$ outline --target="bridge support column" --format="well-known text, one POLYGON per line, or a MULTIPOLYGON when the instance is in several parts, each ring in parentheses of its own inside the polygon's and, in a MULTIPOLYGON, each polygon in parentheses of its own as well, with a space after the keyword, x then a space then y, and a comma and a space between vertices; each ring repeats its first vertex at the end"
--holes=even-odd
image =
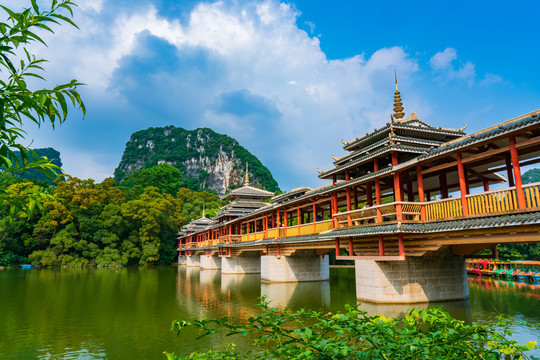
POLYGON ((329 265, 328 256, 324 255, 316 255, 315 251, 306 251, 302 254, 293 256, 275 256, 269 255, 261 257, 261 280, 265 282, 291 282, 314 281, 322 281, 329 280, 329 265))
POLYGON ((187 255, 179 255, 178 258, 178 265, 186 265, 187 259, 187 255))
POLYGON ((261 260, 260 256, 258 252, 251 254, 243 254, 238 256, 222 257, 222 265, 221 269, 223 274, 240 274, 261 273, 261 260))
POLYGON ((187 255, 186 258, 186 265, 189 267, 200 267, 200 255, 187 255))
POLYGON ((437 301, 462 300, 469 297, 469 292, 464 258, 460 255, 453 255, 452 248, 448 247, 421 257, 408 257, 403 261, 385 261, 355 260, 356 284, 357 300, 379 303, 417 303, 437 301))
POLYGON ((207 269, 216 270, 221 269, 222 263, 222 261, 220 257, 216 255, 201 255, 200 258, 200 265, 201 269, 207 269))

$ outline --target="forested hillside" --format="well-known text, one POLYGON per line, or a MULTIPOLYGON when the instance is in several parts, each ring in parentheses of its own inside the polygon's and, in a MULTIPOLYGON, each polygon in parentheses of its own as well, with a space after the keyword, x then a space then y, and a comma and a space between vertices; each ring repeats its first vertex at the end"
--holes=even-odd
POLYGON ((176 235, 180 227, 193 219, 201 216, 203 204, 211 217, 222 204, 216 195, 206 192, 194 192, 188 189, 179 189, 172 195, 154 186, 133 188, 117 187, 113 179, 107 179, 97 185, 92 179, 85 180, 69 177, 54 186, 46 186, 30 181, 14 178, 8 179, 4 177, 0 183, 11 196, 24 200, 39 190, 43 212, 36 209, 30 213, 22 212, 10 217, 10 206, 0 207, 0 266, 29 262, 46 266, 94 266, 164 264, 171 264, 176 258, 176 235))
POLYGON ((195 190, 212 190, 221 195, 229 190, 243 185, 245 176, 246 163, 249 163, 249 172, 251 185, 273 192, 280 190, 277 183, 268 169, 253 155, 234 139, 226 135, 219 134, 208 128, 188 130, 179 127, 169 126, 163 127, 151 128, 134 133, 127 143, 120 163, 114 173, 115 178, 120 184, 131 174, 139 170, 162 164, 170 165, 180 170, 182 186, 195 190))

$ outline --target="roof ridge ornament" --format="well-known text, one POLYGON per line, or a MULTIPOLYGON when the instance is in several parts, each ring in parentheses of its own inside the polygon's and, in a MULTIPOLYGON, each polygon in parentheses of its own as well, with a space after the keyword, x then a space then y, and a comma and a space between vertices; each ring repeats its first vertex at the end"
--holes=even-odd
POLYGON ((331 156, 333 159, 334 160, 338 160, 338 158, 334 157, 334 154, 331 154, 331 156))
POLYGON ((396 89, 394 97, 394 106, 393 110, 395 113, 393 114, 393 118, 394 118, 398 121, 403 118, 403 116, 406 114, 402 111, 404 110, 403 105, 401 101, 400 93, 398 89, 397 76, 397 71, 395 71, 395 85, 396 89))
POLYGON ((318 166, 316 169, 319 174, 322 174, 323 172, 324 171, 320 171, 318 168, 318 166))
POLYGON ((248 167, 248 163, 246 160, 246 166, 245 181, 245 185, 243 186, 249 186, 249 176, 248 167))

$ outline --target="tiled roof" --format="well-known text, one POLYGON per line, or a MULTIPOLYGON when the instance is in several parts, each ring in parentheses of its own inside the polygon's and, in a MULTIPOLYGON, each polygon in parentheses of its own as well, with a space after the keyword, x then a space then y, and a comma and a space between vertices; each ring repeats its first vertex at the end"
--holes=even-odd
POLYGON ((301 186, 303 187, 296 188, 286 193, 275 196, 270 200, 273 202, 278 202, 276 203, 282 202, 285 200, 292 198, 292 197, 301 195, 307 192, 313 190, 310 188, 305 186, 301 186))
POLYGON ((336 167, 322 172, 318 177, 322 179, 334 174, 338 173, 348 168, 352 167, 371 161, 371 159, 384 155, 393 151, 406 152, 412 153, 421 154, 427 151, 428 149, 420 147, 410 146, 404 145, 392 144, 379 149, 373 152, 360 157, 357 159, 336 167))
POLYGON ((249 186, 244 186, 233 190, 229 193, 221 197, 221 200, 226 200, 233 199, 239 197, 244 197, 251 198, 249 197, 262 198, 268 198, 273 197, 274 193, 264 190, 249 186))
POLYGON ((483 217, 467 218, 456 220, 419 223, 404 223, 400 224, 396 223, 359 227, 349 228, 343 228, 332 230, 319 234, 319 238, 326 240, 337 238, 363 236, 372 236, 380 234, 414 233, 423 234, 469 230, 485 229, 510 226, 518 226, 540 224, 540 212, 529 212, 525 213, 512 214, 501 216, 489 216, 483 217))
POLYGON ((497 127, 491 128, 487 131, 475 133, 447 144, 443 144, 440 148, 433 149, 424 155, 419 157, 419 160, 423 160, 450 152, 479 142, 484 141, 533 125, 540 123, 540 117, 533 113, 532 115, 514 122, 508 123, 505 125, 501 124, 497 127))

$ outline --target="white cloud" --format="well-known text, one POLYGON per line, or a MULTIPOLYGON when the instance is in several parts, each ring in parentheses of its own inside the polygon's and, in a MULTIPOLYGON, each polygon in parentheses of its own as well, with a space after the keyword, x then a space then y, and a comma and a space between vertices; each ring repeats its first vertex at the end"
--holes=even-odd
MULTIPOLYGON (((187 49, 200 49, 211 55, 219 67, 218 76, 207 77, 202 81, 194 75, 205 64, 195 64, 192 73, 184 73, 180 78, 177 72, 158 68, 153 78, 163 77, 163 101, 171 107, 170 118, 162 121, 177 125, 178 112, 189 110, 198 115, 197 126, 208 126, 232 136, 260 158, 277 176, 279 183, 286 189, 305 184, 314 185, 316 167, 323 169, 331 166, 330 154, 339 155, 343 153, 339 139, 349 140, 389 121, 393 98, 393 72, 397 69, 406 111, 422 113, 430 108, 424 101, 406 92, 407 81, 418 69, 417 60, 400 47, 383 48, 370 55, 361 54, 345 59, 329 59, 321 49, 319 39, 298 28, 296 21, 299 14, 291 6, 274 1, 248 3, 242 6, 226 4, 222 2, 204 3, 195 6, 185 21, 162 17, 154 6, 148 5, 117 9, 110 0, 107 4, 100 0, 81 8, 76 20, 83 31, 78 32, 62 28, 58 35, 49 41, 50 46, 42 52, 51 62, 51 72, 56 78, 75 77, 88 84, 87 92, 134 108, 140 105, 129 99, 125 93, 110 92, 122 79, 115 76, 126 58, 140 56, 143 49, 137 46, 141 34, 146 33, 165 41, 181 53, 187 49), (237 92, 245 88, 255 98, 264 98, 278 109, 279 116, 265 119, 218 113, 212 107, 222 95, 237 92), (192 97, 197 96, 196 100, 179 104, 179 99, 192 97), (106 6, 108 13, 107 21, 101 13, 106 6), (69 54, 60 50, 70 48, 69 54)), ((104 165, 98 157, 81 149, 88 166, 81 166, 62 155, 66 168, 77 176, 98 178, 109 175, 117 164, 104 165)), ((453 51, 448 49, 432 58, 435 67, 451 66, 453 51)), ((465 65, 457 69, 450 67, 454 77, 466 79, 474 75, 474 66, 465 65)), ((115 137, 104 134, 104 141, 116 141, 115 137)), ((132 119, 110 119, 124 124, 132 119)), ((146 126, 162 126, 147 120, 146 126)), ((87 126, 93 126, 91 120, 86 120, 87 126)), ((131 73, 135 77, 145 74, 131 73)), ((124 131, 133 131, 127 126, 124 131)))
POLYGON ((453 48, 446 48, 444 51, 436 53, 429 61, 432 68, 436 70, 446 70, 452 67, 451 63, 457 59, 457 51, 453 48))

